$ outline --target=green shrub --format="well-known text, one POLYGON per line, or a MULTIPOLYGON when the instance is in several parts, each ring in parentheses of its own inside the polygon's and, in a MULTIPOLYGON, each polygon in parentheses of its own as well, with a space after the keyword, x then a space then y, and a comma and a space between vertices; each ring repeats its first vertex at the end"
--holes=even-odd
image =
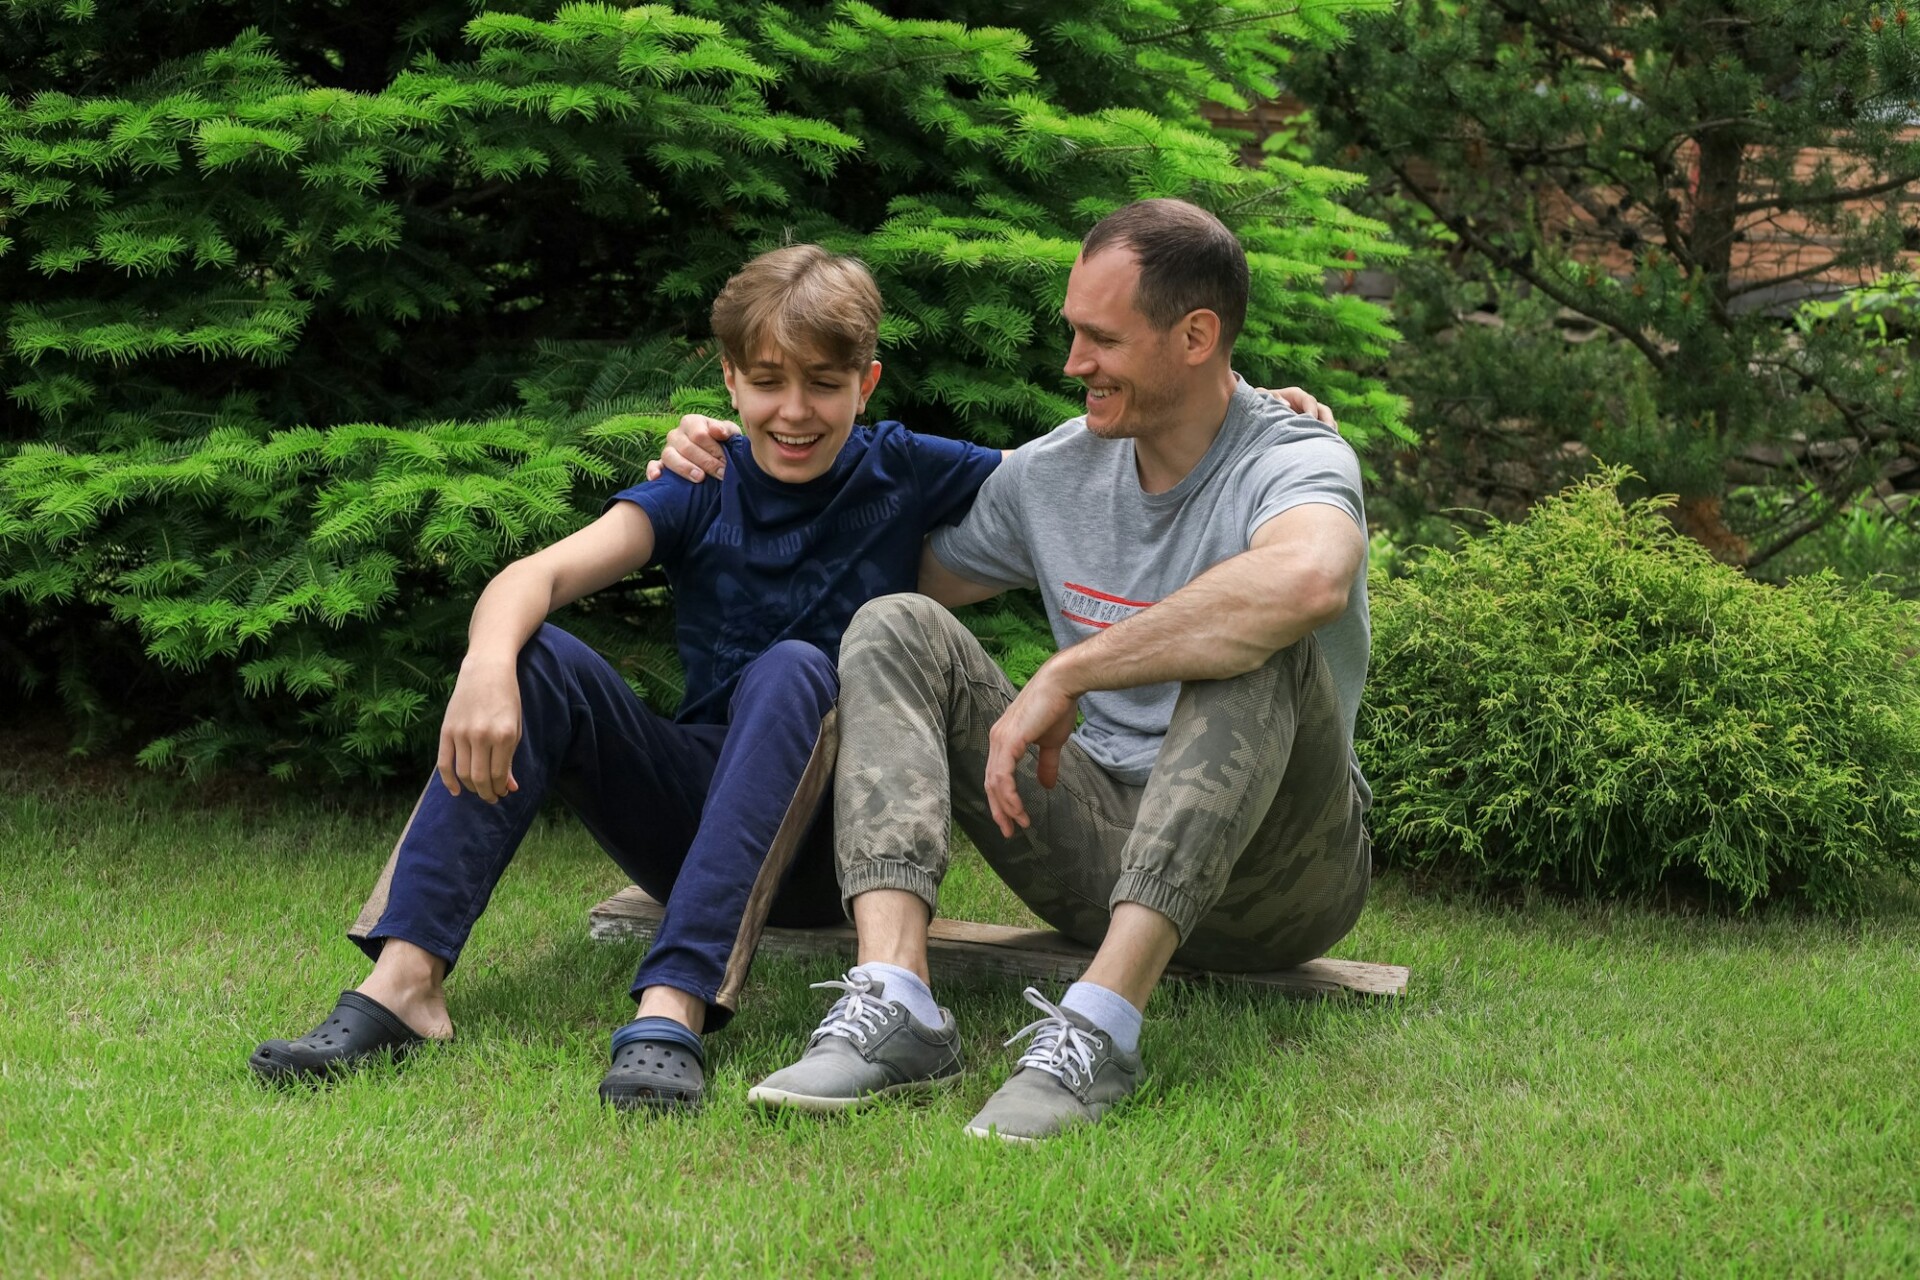
POLYGON ((1378 798, 1369 824, 1384 855, 1400 861, 1454 866, 1490 883, 1530 882, 1594 893, 1635 892, 1665 885, 1708 892, 1740 906, 1785 893, 1830 910, 1856 904, 1882 872, 1920 869, 1920 610, 1891 596, 1814 577, 1777 587, 1752 581, 1671 530, 1658 499, 1622 504, 1615 490, 1629 475, 1615 468, 1542 503, 1523 523, 1498 523, 1454 552, 1424 554, 1403 577, 1375 577, 1373 665, 1360 730, 1360 757, 1378 798))
MULTIPOLYGON (((1218 210, 1248 246, 1255 296, 1239 355, 1250 378, 1310 380, 1356 440, 1399 431, 1399 402, 1353 370, 1392 338, 1380 310, 1324 291, 1327 270, 1393 254, 1380 229, 1335 202, 1356 178, 1277 157, 1252 166, 1202 118, 1203 105, 1246 106, 1298 45, 1337 38, 1340 14, 1381 0, 1341 0, 1288 16, 1252 0, 1061 0, 1060 4, 947 6, 702 0, 627 8, 533 0, 375 4, 367 0, 173 0, 114 6, 8 0, 0 20, 0 678, 57 689, 81 745, 145 740, 147 761, 379 773, 430 742, 478 587, 497 566, 583 524, 639 467, 679 412, 725 410, 705 314, 715 289, 747 257, 790 239, 815 240, 868 261, 888 301, 876 415, 1004 446, 1075 414, 1057 313, 1078 239, 1097 217, 1138 195, 1179 194, 1218 210)), ((643 578, 569 619, 663 702, 674 692, 658 580, 643 578)), ((994 614, 1007 652, 1024 651, 1017 615, 994 614)))

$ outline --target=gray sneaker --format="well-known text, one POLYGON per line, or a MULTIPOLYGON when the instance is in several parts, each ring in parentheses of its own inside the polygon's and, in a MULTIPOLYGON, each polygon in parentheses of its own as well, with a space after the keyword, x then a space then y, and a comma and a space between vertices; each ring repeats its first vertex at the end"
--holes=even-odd
POLYGON ((1143 1071, 1139 1053, 1118 1051, 1108 1035, 1077 1012, 1057 1007, 1029 986, 1024 997, 1047 1015, 1027 1026, 1006 1042, 1010 1046, 1031 1034, 1032 1042, 1017 1062, 1015 1072, 966 1127, 968 1135, 1020 1142, 1036 1142, 1076 1125, 1094 1123, 1136 1089, 1143 1071))
POLYGON ((836 1112, 864 1107, 882 1096, 927 1091, 955 1078, 963 1071, 957 1029, 952 1015, 942 1008, 943 1026, 934 1029, 914 1019, 902 1004, 884 999, 884 984, 855 969, 839 980, 812 985, 845 992, 813 1033, 801 1060, 774 1073, 748 1092, 750 1103, 816 1112, 836 1112))

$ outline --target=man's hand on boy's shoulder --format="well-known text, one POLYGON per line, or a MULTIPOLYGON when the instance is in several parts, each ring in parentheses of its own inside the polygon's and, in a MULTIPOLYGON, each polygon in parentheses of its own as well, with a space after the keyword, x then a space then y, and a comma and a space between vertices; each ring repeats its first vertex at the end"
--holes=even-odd
POLYGON ((670 431, 659 459, 648 464, 646 471, 647 481, 655 480, 666 470, 695 483, 700 483, 708 474, 718 478, 724 474, 726 462, 721 442, 740 433, 740 427, 735 423, 695 414, 682 415, 678 425, 670 431))
POLYGON ((1337 424, 1332 410, 1317 400, 1313 395, 1302 388, 1296 386, 1277 390, 1265 388, 1255 388, 1258 392, 1280 400, 1297 414, 1314 418, 1329 427, 1337 430, 1337 424))

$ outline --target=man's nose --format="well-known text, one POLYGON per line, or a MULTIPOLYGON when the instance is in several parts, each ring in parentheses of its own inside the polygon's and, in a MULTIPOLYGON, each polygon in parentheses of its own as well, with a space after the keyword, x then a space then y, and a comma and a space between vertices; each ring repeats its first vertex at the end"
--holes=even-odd
POLYGON ((1076 335, 1071 343, 1063 371, 1070 377, 1083 377, 1092 372, 1096 366, 1087 353, 1082 339, 1076 335))

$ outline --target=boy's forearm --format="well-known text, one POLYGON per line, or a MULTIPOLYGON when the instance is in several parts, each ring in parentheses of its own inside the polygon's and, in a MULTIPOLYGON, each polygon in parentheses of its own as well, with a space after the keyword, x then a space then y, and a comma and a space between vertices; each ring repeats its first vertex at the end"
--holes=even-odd
POLYGON ((552 583, 546 577, 532 570, 525 560, 508 565, 486 587, 475 606, 469 625, 469 644, 462 668, 512 667, 526 643, 542 625, 552 608, 552 583))
POLYGON ((512 668, 521 650, 553 610, 611 584, 650 562, 654 540, 650 518, 635 503, 616 503, 597 520, 547 548, 507 565, 488 584, 475 606, 469 625, 469 648, 462 668, 512 668))

